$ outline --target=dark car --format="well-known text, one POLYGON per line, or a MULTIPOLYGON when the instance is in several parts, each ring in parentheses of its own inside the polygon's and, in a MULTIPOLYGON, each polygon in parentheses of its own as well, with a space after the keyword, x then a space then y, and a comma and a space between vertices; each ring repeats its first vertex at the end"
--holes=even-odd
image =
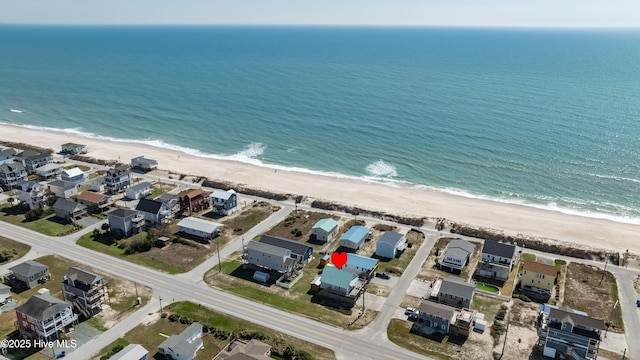
POLYGON ((377 271, 376 276, 381 278, 384 279, 390 279, 390 277, 389 273, 385 272, 378 272, 377 271))

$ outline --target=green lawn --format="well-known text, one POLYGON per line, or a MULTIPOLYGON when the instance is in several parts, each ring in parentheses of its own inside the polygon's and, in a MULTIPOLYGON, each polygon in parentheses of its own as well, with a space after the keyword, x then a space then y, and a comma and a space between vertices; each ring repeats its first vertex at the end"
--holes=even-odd
POLYGON ((229 236, 238 236, 243 234, 260 223, 274 213, 278 211, 280 207, 269 204, 265 202, 255 202, 247 209, 238 214, 234 214, 231 218, 222 218, 221 221, 225 226, 225 232, 228 232, 229 236))
POLYGON ((387 334, 390 341, 402 347, 417 353, 443 360, 453 360, 467 357, 460 357, 460 353, 457 352, 458 347, 447 343, 445 336, 440 339, 431 339, 411 332, 413 323, 405 320, 395 319, 392 318, 387 329, 387 334))
POLYGON ((471 309, 476 310, 481 313, 485 314, 485 319, 489 320, 489 321, 493 320, 500 307, 500 305, 505 303, 501 301, 487 297, 478 295, 474 295, 472 304, 471 305, 471 309))
POLYGON ((522 256, 522 261, 536 261, 536 255, 529 253, 523 253, 522 256))
MULTIPOLYGON (((253 333, 256 336, 263 337, 262 341, 271 345, 274 355, 279 355, 288 345, 299 351, 304 352, 314 359, 335 359, 335 354, 330 350, 308 342, 286 335, 271 330, 240 319, 218 313, 210 309, 188 302, 178 302, 165 307, 164 311, 168 314, 175 314, 189 319, 196 320, 205 326, 213 328, 226 334, 217 338, 211 333, 203 332, 204 347, 197 352, 196 359, 211 359, 229 343, 228 335, 239 337, 253 333)), ((151 358, 159 358, 157 354, 157 346, 167 338, 159 334, 169 335, 178 333, 189 325, 178 322, 171 322, 168 316, 148 325, 140 325, 124 335, 124 339, 117 340, 100 351, 101 355, 105 354, 115 346, 130 343, 137 343, 150 350, 151 358)))
POLYGON ((9 257, 4 261, 0 261, 0 264, 3 264, 7 262, 13 261, 20 258, 30 251, 31 247, 30 246, 17 241, 16 241, 0 236, 0 251, 6 249, 9 253, 9 257))
POLYGON ((36 231, 49 236, 58 236, 67 234, 80 228, 64 223, 53 215, 50 215, 42 219, 36 220, 37 221, 26 222, 24 214, 27 212, 23 208, 16 206, 11 206, 8 204, 4 204, 0 206, 0 220, 36 231))

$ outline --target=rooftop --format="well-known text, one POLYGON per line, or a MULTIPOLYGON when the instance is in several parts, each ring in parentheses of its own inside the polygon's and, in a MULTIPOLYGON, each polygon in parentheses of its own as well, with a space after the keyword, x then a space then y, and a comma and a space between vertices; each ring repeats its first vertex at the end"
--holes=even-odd
POLYGON ((136 191, 141 191, 150 188, 151 184, 150 183, 145 181, 146 182, 141 182, 130 187, 129 188, 128 190, 135 192, 136 191))
POLYGON ((202 232, 209 233, 213 233, 217 231, 223 227, 223 224, 218 223, 198 218, 194 217, 185 217, 176 225, 202 232))
POLYGON ((158 348, 172 348, 175 352, 186 355, 195 353, 202 344, 201 339, 189 341, 197 334, 202 333, 202 325, 197 322, 193 323, 179 334, 177 335, 172 335, 161 343, 158 348))
POLYGON ((28 277, 32 276, 44 270, 48 270, 47 266, 32 260, 28 260, 8 269, 14 273, 21 274, 28 277))
POLYGON ((80 176, 85 174, 77 167, 74 167, 74 168, 63 171, 63 175, 70 177, 80 176))
POLYGON ((531 261, 523 261, 523 270, 554 277, 558 276, 557 275, 557 270, 555 266, 539 262, 531 261))
POLYGON ((70 267, 65 274, 65 278, 66 277, 74 281, 79 281, 86 284, 92 284, 101 280, 102 280, 102 277, 98 275, 92 273, 75 267, 70 267))
POLYGON ((41 321, 51 318, 63 311, 66 308, 71 308, 70 304, 46 294, 41 294, 37 295, 34 295, 30 298, 22 305, 15 309, 16 311, 34 318, 41 321))
POLYGON ((396 247, 403 240, 404 236, 404 235, 394 231, 386 231, 378 241, 378 244, 388 244, 393 247, 396 247))
POLYGON ((377 264, 379 260, 359 255, 352 253, 348 253, 347 265, 351 265, 369 270, 372 270, 377 264))
POLYGON ((277 246, 291 250, 292 253, 300 255, 304 255, 310 248, 312 252, 313 248, 303 243, 283 238, 272 236, 266 235, 262 235, 259 240, 259 242, 265 243, 277 246))
POLYGON ((328 265, 323 268, 321 279, 321 283, 325 284, 329 284, 333 286, 348 289, 356 285, 358 279, 357 275, 348 271, 340 269, 332 265, 328 265))
POLYGON ((475 287, 473 284, 468 283, 463 279, 459 277, 454 276, 450 276, 442 280, 440 287, 440 293, 448 294, 460 297, 464 299, 471 299, 474 293, 475 287))
POLYGON ((69 190, 74 188, 78 185, 77 184, 72 182, 61 180, 53 180, 48 183, 49 187, 50 186, 61 188, 65 190, 69 190))
POLYGON ((550 323, 552 322, 551 319, 557 319, 562 323, 569 322, 575 325, 580 325, 592 329, 603 330, 605 325, 603 320, 597 319, 592 318, 588 316, 578 314, 574 312, 569 308, 565 306, 557 309, 551 308, 549 312, 550 323))
POLYGON ((447 319, 451 322, 453 322, 452 320, 455 315, 456 309, 450 306, 426 300, 422 300, 417 310, 422 313, 428 314, 436 316, 440 318, 447 319))
POLYGON ((291 252, 287 249, 273 245, 250 240, 246 246, 247 250, 251 249, 259 252, 273 255, 280 258, 280 257, 284 258, 285 256, 289 256, 291 252))
POLYGON ((483 247, 482 252, 491 255, 498 256, 506 258, 513 258, 516 250, 516 246, 512 244, 502 243, 497 241, 491 240, 485 240, 483 247))
POLYGON ((109 358, 111 360, 119 360, 140 359, 146 355, 148 355, 148 351, 142 346, 138 344, 129 344, 117 353, 109 358))
POLYGON ((55 209, 70 213, 75 211, 78 210, 86 209, 86 206, 82 204, 76 202, 61 198, 58 198, 54 204, 53 207, 55 211, 55 209))
POLYGON ((313 229, 317 229, 319 228, 325 231, 326 232, 330 232, 337 228, 338 224, 339 223, 335 220, 331 218, 326 218, 319 220, 313 227, 313 229))
POLYGON ((161 208, 162 208, 163 202, 161 201, 153 200, 145 198, 141 198, 139 202, 136 207, 136 210, 142 211, 148 213, 154 214, 158 214, 159 213, 161 208))
POLYGON ((213 198, 228 200, 234 193, 235 195, 235 191, 231 190, 227 191, 223 190, 214 190, 214 191, 211 196, 213 198))
POLYGON ((125 218, 138 214, 139 212, 134 210, 122 208, 118 208, 106 214, 108 215, 108 216, 120 218, 125 218))
POLYGON ((366 227, 362 226, 352 226, 348 231, 341 236, 340 241, 349 241, 355 243, 359 243, 367 237, 370 231, 370 229, 366 227))
POLYGON ((86 201, 97 204, 101 202, 104 199, 105 195, 91 191, 84 191, 78 195, 77 199, 86 201))

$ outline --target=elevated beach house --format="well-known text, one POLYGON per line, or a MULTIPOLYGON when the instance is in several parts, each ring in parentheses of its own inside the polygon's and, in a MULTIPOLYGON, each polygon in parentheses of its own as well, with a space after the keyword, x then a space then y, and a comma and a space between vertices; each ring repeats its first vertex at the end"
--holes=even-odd
POLYGON ((50 163, 39 167, 36 170, 36 174, 40 180, 47 180, 51 178, 55 177, 63 172, 63 170, 62 165, 54 163, 50 163))
POLYGON ((273 245, 272 245, 251 240, 245 248, 246 258, 249 264, 258 267, 271 271, 282 273, 291 273, 295 268, 297 260, 291 256, 291 250, 273 245))
POLYGON ((14 149, 4 149, 0 150, 0 164, 10 163, 14 162, 14 159, 17 153, 14 149))
POLYGON ((467 283, 464 279, 456 276, 450 276, 441 280, 436 280, 433 285, 432 292, 437 292, 437 298, 438 302, 447 304, 448 305, 459 308, 469 308, 472 302, 475 289, 474 284, 467 283))
POLYGON ((190 216, 195 213, 200 212, 209 208, 210 204, 209 198, 201 188, 196 189, 190 189, 184 190, 178 193, 179 198, 180 210, 183 216, 190 216))
POLYGON ((376 250, 375 254, 380 257, 388 258, 392 259, 399 255, 405 249, 406 245, 406 240, 404 235, 394 231, 386 231, 379 239, 376 244, 376 250))
POLYGON ((526 288, 535 288, 544 290, 549 292, 549 296, 554 288, 557 275, 557 269, 555 266, 535 261, 524 261, 522 269, 521 287, 526 288))
POLYGON ((331 242, 336 239, 338 228, 338 222, 331 218, 325 218, 318 221, 312 228, 312 235, 316 241, 323 243, 327 242, 331 242))
POLYGON ((450 329, 450 324, 456 321, 455 320, 456 308, 447 305, 426 300, 422 300, 418 308, 418 315, 419 317, 427 327, 431 328, 435 331, 444 334, 448 334, 450 329))
POLYGON ((291 250, 291 257, 299 261, 301 265, 305 265, 309 260, 313 252, 313 248, 300 242, 287 239, 279 237, 267 235, 262 235, 259 240, 259 242, 268 244, 276 246, 287 249, 291 250))
POLYGON ((144 181, 146 182, 141 182, 133 185, 126 189, 125 196, 128 199, 138 200, 152 193, 151 183, 144 181))
POLYGON ((67 221, 72 222, 79 219, 87 214, 87 207, 83 204, 66 199, 58 198, 52 207, 55 213, 55 216, 59 218, 67 221))
POLYGON ((49 153, 38 153, 38 154, 30 156, 23 158, 25 167, 28 174, 36 174, 36 170, 40 167, 49 164, 53 163, 53 156, 49 153))
POLYGON ((165 219, 172 217, 172 213, 170 208, 168 204, 161 201, 143 198, 137 203, 136 209, 142 213, 147 223, 151 224, 155 224, 161 222, 165 219))
POLYGON ((121 165, 114 168, 108 169, 104 176, 104 189, 109 193, 113 194, 122 191, 127 188, 131 185, 131 176, 129 167, 125 165, 121 165))
POLYGON ((554 358, 595 360, 597 357, 600 343, 602 339, 602 331, 606 327, 603 320, 592 318, 585 314, 577 312, 567 307, 561 308, 550 308, 548 314, 542 313, 542 318, 540 332, 539 344, 543 346, 543 355, 547 357, 554 358))
POLYGON ((193 360, 196 356, 197 351, 203 347, 203 342, 201 338, 202 334, 202 324, 195 322, 177 335, 171 335, 158 346, 158 353, 167 359, 180 360, 193 360))
POLYGON ((16 195, 21 204, 28 206, 30 210, 42 208, 46 201, 47 197, 44 189, 39 183, 31 181, 25 180, 19 180, 16 184, 15 189, 16 195))
POLYGON ((439 259, 438 264, 440 269, 447 269, 452 272, 460 273, 467 264, 476 246, 470 242, 460 239, 455 239, 450 241, 439 259))
POLYGON ((348 254, 347 262, 343 265, 342 270, 348 271, 353 273, 357 275, 360 279, 370 280, 374 275, 378 265, 378 261, 379 260, 359 255, 352 253, 348 254))
POLYGON ((370 232, 369 228, 362 226, 352 226, 349 230, 342 235, 339 240, 340 246, 346 249, 356 251, 360 249, 363 245, 366 240, 369 236, 370 232))
POLYGON ((61 145, 61 153, 69 155, 76 155, 80 154, 85 153, 87 152, 86 145, 79 144, 73 143, 66 143, 61 145))
POLYGON ((19 286, 23 286, 29 289, 33 288, 46 281, 49 277, 49 268, 45 265, 32 260, 28 260, 9 268, 10 274, 10 282, 19 286))
POLYGON ((70 267, 65 274, 62 286, 62 291, 64 299, 69 302, 81 313, 87 318, 89 318, 97 314, 102 310, 102 305, 108 300, 108 293, 104 279, 100 276, 90 272, 85 271, 75 267, 70 267))
POLYGON ((214 190, 211 196, 212 211, 217 214, 226 216, 231 214, 238 210, 238 203, 236 191, 232 190, 225 191, 223 190, 214 190))
POLYGON ((208 241, 214 238, 219 235, 225 225, 218 223, 194 217, 185 217, 177 224, 178 230, 182 233, 196 237, 203 240, 208 241))
POLYGON ((85 173, 79 168, 75 167, 70 169, 64 170, 61 174, 61 180, 72 182, 78 184, 82 183, 85 181, 86 177, 85 173))
POLYGON ((144 157, 145 156, 137 156, 139 157, 132 158, 131 161, 131 167, 137 169, 139 169, 145 171, 149 171, 153 170, 157 168, 158 164, 156 160, 149 159, 144 157))
POLYGON ((356 297, 360 289, 359 284, 360 284, 358 276, 352 272, 343 269, 339 269, 331 264, 324 267, 320 280, 320 289, 326 290, 333 293, 344 296, 356 297))
POLYGON ((107 213, 110 232, 119 233, 125 237, 135 233, 138 233, 144 224, 144 215, 139 211, 121 208, 117 208, 107 213))
POLYGON ((51 180, 47 185, 51 193, 53 193, 56 197, 61 198, 68 199, 78 194, 78 187, 77 183, 60 180, 51 180))
POLYGON ((88 191, 84 191, 78 195, 77 200, 80 203, 86 206, 89 212, 101 212, 108 208, 110 204, 109 197, 101 193, 90 191, 86 190, 88 191))
POLYGON ((23 165, 17 162, 11 163, 5 163, 0 165, 0 184, 5 186, 9 188, 14 188, 19 180, 27 180, 28 175, 23 165))
POLYGON ((502 281, 506 281, 508 278, 516 260, 516 245, 490 240, 485 240, 482 251, 482 260, 478 265, 476 275, 502 281))
POLYGON ((31 296, 23 305, 16 308, 17 323, 19 332, 21 338, 34 339, 45 341, 56 340, 71 327, 77 324, 78 316, 73 313, 70 303, 60 300, 46 293, 31 296))

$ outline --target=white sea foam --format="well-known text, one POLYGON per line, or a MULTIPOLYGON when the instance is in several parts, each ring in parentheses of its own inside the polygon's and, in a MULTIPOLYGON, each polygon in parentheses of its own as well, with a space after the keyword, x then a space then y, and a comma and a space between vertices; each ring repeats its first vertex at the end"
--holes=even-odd
POLYGON ((382 160, 378 160, 370 164, 366 167, 366 171, 373 177, 395 177, 398 175, 395 166, 386 162, 382 160))
POLYGON ((10 109, 11 112, 16 113, 23 113, 23 111, 21 110, 14 109, 10 109))

